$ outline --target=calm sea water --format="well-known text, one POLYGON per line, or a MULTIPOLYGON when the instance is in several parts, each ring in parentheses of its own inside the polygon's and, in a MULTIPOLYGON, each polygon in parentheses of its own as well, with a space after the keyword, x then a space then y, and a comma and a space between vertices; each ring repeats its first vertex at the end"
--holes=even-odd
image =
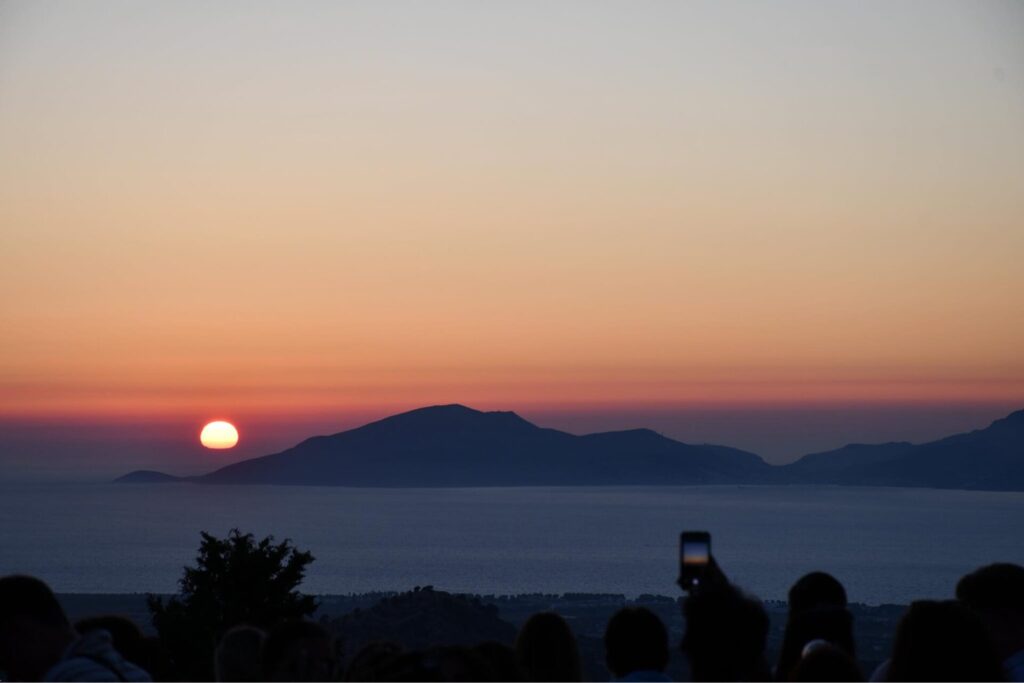
POLYGON ((5 486, 0 486, 0 573, 21 572, 41 576, 58 592, 173 592, 183 566, 194 559, 201 529, 223 536, 231 527, 291 540, 316 555, 304 587, 311 593, 340 593, 406 589, 427 583, 446 590, 500 594, 577 591, 674 594, 678 531, 685 529, 710 529, 715 553, 729 577, 764 599, 782 599, 793 581, 807 571, 823 568, 843 580, 852 600, 865 603, 904 602, 921 597, 950 597, 958 577, 977 566, 997 560, 1024 563, 1024 494, 900 489, 812 487, 676 487, 441 489, 418 490, 248 486, 70 484, 5 486))

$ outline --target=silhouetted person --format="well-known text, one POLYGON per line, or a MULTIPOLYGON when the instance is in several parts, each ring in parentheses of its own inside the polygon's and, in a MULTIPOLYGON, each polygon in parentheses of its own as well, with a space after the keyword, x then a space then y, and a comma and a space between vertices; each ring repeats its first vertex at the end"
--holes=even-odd
POLYGON ((794 670, 801 660, 805 647, 813 641, 824 641, 844 652, 851 660, 855 661, 855 646, 852 615, 845 607, 821 605, 790 615, 787 622, 780 651, 779 663, 776 670, 776 680, 782 681, 793 680, 794 670))
POLYGON ((105 615, 80 619, 74 624, 74 628, 80 635, 95 630, 105 630, 110 634, 114 648, 127 660, 149 674, 155 680, 167 680, 170 664, 166 650, 158 637, 154 635, 146 636, 136 622, 127 617, 118 615, 105 615))
POLYGON ((761 602, 744 594, 728 583, 716 582, 693 592, 683 603, 683 614, 687 627, 680 647, 689 660, 692 679, 696 681, 771 681, 770 671, 763 655, 769 627, 769 620, 761 602))
POLYGON ((41 680, 82 681, 149 681, 149 674, 122 657, 113 646, 110 633, 100 628, 81 635, 75 631, 55 596, 46 584, 33 577, 15 575, 0 578, 0 669, 7 679, 32 681, 41 680))
POLYGON ((217 681, 228 682, 261 680, 262 676, 263 644, 266 636, 262 630, 248 625, 238 625, 228 630, 221 639, 215 652, 214 663, 215 677, 217 681))
POLYGON ((326 630, 318 624, 307 621, 288 621, 277 626, 270 631, 263 644, 263 681, 333 681, 335 662, 332 639, 326 630))
POLYGON ((997 563, 980 568, 962 578, 956 588, 956 597, 978 615, 988 628, 1007 679, 1011 681, 1024 681, 1024 567, 1007 563, 997 563))
POLYGON ((516 640, 516 651, 521 668, 528 679, 534 681, 582 681, 582 669, 577 642, 572 630, 562 617, 552 612, 543 612, 532 615, 523 625, 516 640))
POLYGON ((787 620, 779 657, 775 672, 776 680, 783 681, 792 680, 793 670, 799 662, 805 645, 814 640, 825 640, 840 648, 853 659, 855 655, 852 621, 852 615, 848 612, 846 591, 839 581, 825 572, 815 571, 802 576, 789 590, 787 620))
POLYGON ((806 574, 800 578, 789 590, 788 597, 789 617, 812 609, 823 607, 847 607, 847 596, 844 588, 840 582, 828 573, 817 571, 806 574))
POLYGON ((604 636, 606 663, 609 670, 616 679, 623 681, 670 681, 665 672, 669 660, 668 634, 660 618, 648 609, 641 607, 625 607, 615 613, 608 623, 604 636))
POLYGON ((865 680, 856 662, 846 651, 824 640, 815 640, 808 643, 804 649, 799 660, 794 667, 789 680, 800 682, 826 681, 833 682, 856 682, 865 680))
POLYGON ((127 617, 115 615, 105 615, 80 619, 74 625, 75 630, 81 635, 98 630, 105 630, 110 634, 113 646, 125 659, 148 672, 153 672, 158 668, 159 650, 159 642, 154 638, 146 637, 136 623, 127 617))
POLYGON ((997 681, 1003 679, 1001 667, 989 634, 979 618, 965 606, 955 601, 918 601, 913 603, 898 625, 894 638, 892 655, 885 671, 885 679, 889 681, 997 681))

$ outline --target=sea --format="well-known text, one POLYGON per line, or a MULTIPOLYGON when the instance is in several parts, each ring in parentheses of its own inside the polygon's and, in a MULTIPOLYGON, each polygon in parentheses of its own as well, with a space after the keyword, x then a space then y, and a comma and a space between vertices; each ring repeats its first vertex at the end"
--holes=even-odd
POLYGON ((852 487, 763 486, 396 489, 186 484, 41 483, 0 485, 0 574, 23 573, 39 576, 59 593, 175 593, 184 566, 194 563, 202 530, 223 537, 233 528, 294 543, 315 556, 301 589, 317 595, 407 590, 428 584, 440 590, 489 595, 570 592, 677 595, 678 535, 683 530, 709 530, 713 554, 731 580, 764 600, 783 600, 795 579, 812 570, 830 571, 844 583, 852 602, 905 604, 915 599, 952 597, 957 579, 978 566, 999 560, 1024 564, 1024 493, 852 487))

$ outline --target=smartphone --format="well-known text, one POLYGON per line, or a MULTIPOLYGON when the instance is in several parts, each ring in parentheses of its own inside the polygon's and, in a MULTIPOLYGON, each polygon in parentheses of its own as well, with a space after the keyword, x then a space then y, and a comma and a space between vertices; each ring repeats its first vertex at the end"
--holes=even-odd
POLYGON ((705 575, 710 562, 711 554, 711 538, 709 533, 704 531, 688 531, 680 533, 680 574, 679 581, 681 586, 686 590, 690 590, 700 585, 705 575))

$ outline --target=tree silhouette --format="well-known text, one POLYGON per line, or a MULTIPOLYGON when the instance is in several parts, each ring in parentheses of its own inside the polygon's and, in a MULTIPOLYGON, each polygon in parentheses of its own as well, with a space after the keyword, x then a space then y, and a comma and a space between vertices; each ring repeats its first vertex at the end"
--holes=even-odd
POLYGON ((220 637, 232 626, 243 623, 266 629, 284 620, 305 618, 317 609, 314 597, 301 594, 297 589, 303 578, 306 568, 314 559, 311 553, 298 551, 288 540, 275 544, 272 535, 256 542, 253 534, 244 534, 233 528, 224 540, 203 531, 196 567, 185 567, 178 595, 167 600, 151 595, 147 599, 153 622, 168 657, 172 676, 182 680, 213 680, 213 654, 220 637))

